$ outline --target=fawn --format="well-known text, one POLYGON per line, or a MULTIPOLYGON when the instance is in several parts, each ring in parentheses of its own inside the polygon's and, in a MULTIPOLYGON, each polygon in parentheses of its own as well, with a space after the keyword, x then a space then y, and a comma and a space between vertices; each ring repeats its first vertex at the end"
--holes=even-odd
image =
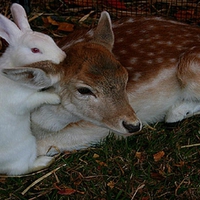
MULTIPOLYGON (((67 75, 63 78, 61 77, 57 87, 53 89, 61 96, 62 101, 61 105, 52 106, 48 105, 43 106, 32 114, 32 122, 33 134, 37 137, 39 155, 46 153, 50 146, 56 146, 60 151, 84 148, 96 142, 108 135, 109 129, 122 135, 133 134, 140 129, 140 119, 143 124, 159 122, 164 120, 169 123, 177 122, 198 113, 200 109, 200 65, 200 47, 198 46, 200 29, 199 28, 177 22, 165 20, 157 17, 147 18, 143 17, 123 19, 118 21, 113 24, 113 31, 109 14, 104 11, 102 13, 96 30, 75 33, 58 43, 67 54, 67 60, 62 68, 67 75), (136 116, 128 105, 127 94, 131 107, 135 110, 136 116), (125 116, 132 116, 132 120, 124 120, 125 116), (126 75, 125 68, 128 73, 126 75), (68 123, 71 121, 75 123, 68 123), (126 83, 128 77, 128 83, 126 83)), ((53 149, 49 154, 55 153, 53 149)))

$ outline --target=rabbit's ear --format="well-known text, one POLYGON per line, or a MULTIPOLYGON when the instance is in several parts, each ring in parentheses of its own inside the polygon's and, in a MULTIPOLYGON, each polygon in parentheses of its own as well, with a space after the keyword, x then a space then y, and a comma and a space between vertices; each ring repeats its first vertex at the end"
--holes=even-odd
POLYGON ((9 44, 14 44, 17 39, 22 35, 22 33, 18 27, 17 27, 15 23, 14 23, 10 20, 4 16, 0 14, 0 37, 4 38, 9 44))
POLYGON ((26 13, 24 9, 20 4, 14 3, 11 6, 10 11, 11 9, 11 13, 13 17, 13 19, 14 21, 21 31, 26 32, 27 30, 31 30, 30 25, 28 21, 26 13))
POLYGON ((6 76, 8 78, 25 86, 30 88, 38 90, 50 87, 58 81, 59 81, 59 77, 56 75, 50 75, 41 69, 37 68, 19 67, 21 68, 16 68, 2 69, 2 75, 6 76))

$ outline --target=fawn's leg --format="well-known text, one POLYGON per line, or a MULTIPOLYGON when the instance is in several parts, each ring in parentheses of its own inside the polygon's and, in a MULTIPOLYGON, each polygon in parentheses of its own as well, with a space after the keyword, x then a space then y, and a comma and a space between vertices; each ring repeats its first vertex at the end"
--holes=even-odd
POLYGON ((165 119, 166 123, 171 123, 178 122, 184 119, 195 115, 200 114, 200 102, 196 102, 192 101, 188 102, 189 101, 181 101, 172 107, 168 112, 165 119))

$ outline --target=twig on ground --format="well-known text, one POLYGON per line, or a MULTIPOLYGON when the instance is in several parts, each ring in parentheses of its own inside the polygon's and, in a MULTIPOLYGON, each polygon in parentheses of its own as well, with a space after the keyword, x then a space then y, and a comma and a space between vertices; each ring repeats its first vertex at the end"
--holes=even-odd
POLYGON ((144 187, 145 185, 146 184, 142 184, 138 186, 136 190, 131 199, 132 200, 134 199, 138 191, 144 187))
POLYGON ((193 144, 181 146, 181 148, 188 148, 200 146, 200 143, 195 143, 197 144, 193 144))
POLYGON ((24 195, 25 195, 25 194, 27 191, 38 183, 40 182, 49 176, 54 173, 62 167, 66 166, 66 164, 62 164, 64 165, 60 166, 48 173, 36 180, 24 190, 21 194, 24 195))

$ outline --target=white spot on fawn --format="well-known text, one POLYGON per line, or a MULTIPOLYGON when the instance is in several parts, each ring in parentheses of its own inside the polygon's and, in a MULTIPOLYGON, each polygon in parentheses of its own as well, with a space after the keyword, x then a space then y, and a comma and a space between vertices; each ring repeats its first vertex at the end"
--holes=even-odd
POLYGON ((171 63, 174 63, 178 60, 175 58, 171 58, 169 59, 171 63))
POLYGON ((144 50, 140 50, 139 53, 143 54, 146 53, 144 50))
POLYGON ((135 43, 131 45, 133 48, 134 46, 134 48, 139 46, 139 44, 135 43))
POLYGON ((181 50, 182 48, 182 46, 181 45, 177 45, 177 50, 181 50))
POLYGON ((145 30, 141 30, 140 33, 145 33, 147 31, 145 30))
POLYGON ((132 69, 132 67, 126 67, 126 69, 131 71, 132 69))
POLYGON ((149 56, 154 56, 156 54, 152 52, 150 52, 146 54, 149 56))
POLYGON ((154 62, 151 60, 147 60, 146 63, 148 64, 152 64, 154 62))
POLYGON ((138 81, 141 76, 141 73, 137 72, 136 72, 133 77, 132 80, 134 81, 138 81))
POLYGON ((127 34, 131 34, 134 33, 130 30, 127 30, 126 32, 127 34))
POLYGON ((163 63, 163 58, 158 58, 156 59, 157 63, 163 63))
POLYGON ((160 37, 160 35, 158 34, 153 37, 155 39, 159 39, 160 37))
POLYGON ((155 49, 157 47, 155 45, 151 45, 150 47, 151 49, 155 49))
POLYGON ((171 41, 167 41, 167 43, 165 43, 169 46, 172 46, 172 42, 171 41))
POLYGON ((151 40, 151 38, 146 39, 146 42, 150 42, 151 40))
POLYGON ((188 37, 192 37, 193 36, 189 33, 188 33, 184 36, 188 37))
POLYGON ((116 43, 120 43, 124 41, 124 39, 123 38, 119 38, 116 42, 116 43))
POLYGON ((150 25, 149 27, 150 29, 154 29, 155 26, 154 25, 150 25))
POLYGON ((130 63, 133 64, 137 63, 138 59, 139 58, 134 57, 130 59, 130 63))
POLYGON ((159 54, 163 54, 164 52, 164 50, 163 49, 159 51, 159 54))
POLYGON ((126 50, 122 50, 121 49, 120 54, 126 54, 128 52, 126 50))
POLYGON ((157 41, 157 44, 165 44, 167 42, 163 41, 157 41))

